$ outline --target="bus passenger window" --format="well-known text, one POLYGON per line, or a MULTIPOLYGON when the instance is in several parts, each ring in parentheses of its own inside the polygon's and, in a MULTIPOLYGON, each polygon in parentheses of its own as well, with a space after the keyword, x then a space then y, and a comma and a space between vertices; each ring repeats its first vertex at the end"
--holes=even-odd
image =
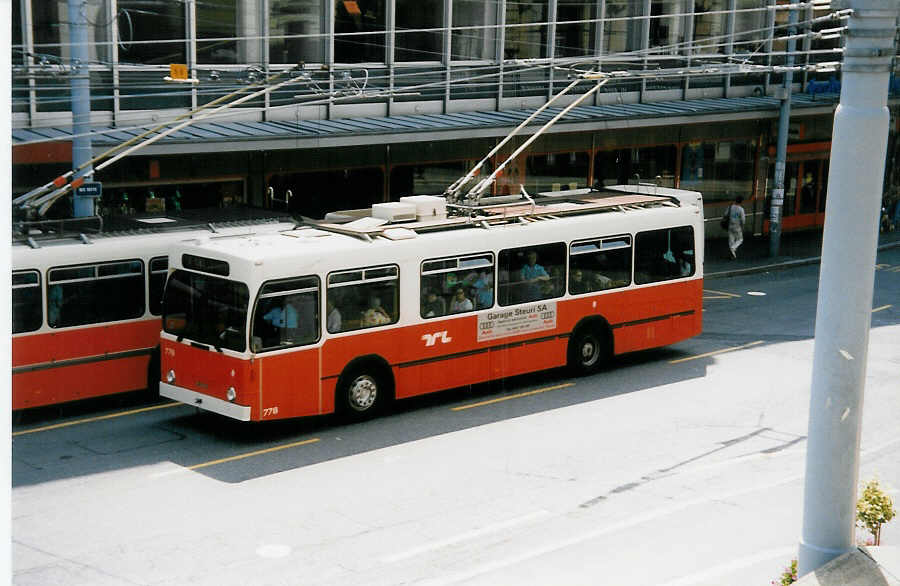
POLYGON ((627 286, 631 281, 631 261, 632 249, 630 236, 626 235, 594 240, 575 242, 570 247, 570 273, 569 292, 573 295, 595 292, 627 286))
POLYGON ((565 289, 566 246, 561 243, 550 244, 504 250, 500 252, 499 259, 500 284, 498 293, 501 306, 560 297, 565 289))
POLYGON ((253 328, 251 334, 253 352, 266 351, 313 343, 319 339, 319 322, 318 312, 319 302, 319 283, 317 277, 305 277, 268 282, 261 288, 254 314, 253 328))
POLYGON ((492 253, 478 254, 424 261, 422 265, 420 288, 421 317, 426 318, 440 317, 449 314, 461 313, 493 307, 494 301, 494 261, 492 253))
POLYGON ((329 326, 328 333, 333 333, 396 323, 399 318, 399 270, 397 266, 386 266, 333 273, 328 276, 327 302, 337 313, 334 320, 329 326), (331 326, 337 326, 338 330, 332 330, 331 326))
POLYGON ((149 310, 152 315, 160 315, 162 311, 162 301, 168 266, 168 257, 157 257, 151 259, 149 265, 149 293, 148 306, 149 310))
POLYGON ((657 230, 638 233, 635 239, 635 283, 643 284, 691 276, 695 273, 696 269, 694 246, 694 237, 693 228, 689 226, 657 230))
POLYGON ((53 268, 48 273, 47 312, 48 324, 52 327, 66 327, 138 318, 144 314, 144 265, 139 259, 91 265, 53 268))
POLYGON ((36 271, 21 271, 12 273, 12 334, 34 331, 41 327, 43 318, 40 279, 40 273, 36 271))

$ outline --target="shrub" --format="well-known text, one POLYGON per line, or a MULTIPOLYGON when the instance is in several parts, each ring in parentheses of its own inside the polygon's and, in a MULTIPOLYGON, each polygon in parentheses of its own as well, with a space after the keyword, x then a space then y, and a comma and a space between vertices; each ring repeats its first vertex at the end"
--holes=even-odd
POLYGON ((857 503, 857 525, 865 528, 874 536, 874 545, 879 546, 882 525, 892 519, 896 515, 891 498, 882 491, 877 480, 873 479, 866 484, 857 503))
POLYGON ((798 577, 798 559, 793 559, 790 565, 784 569, 780 578, 778 581, 772 581, 771 584, 777 586, 787 586, 797 581, 798 577))

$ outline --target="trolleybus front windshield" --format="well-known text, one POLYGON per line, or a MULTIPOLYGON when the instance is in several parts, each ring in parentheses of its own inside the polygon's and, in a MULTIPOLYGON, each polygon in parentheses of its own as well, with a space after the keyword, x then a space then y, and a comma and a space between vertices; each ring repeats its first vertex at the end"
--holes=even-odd
POLYGON ((225 348, 240 352, 246 349, 246 328, 249 291, 245 284, 217 277, 177 269, 170 277, 165 289, 163 308, 163 327, 165 332, 219 349, 225 348))

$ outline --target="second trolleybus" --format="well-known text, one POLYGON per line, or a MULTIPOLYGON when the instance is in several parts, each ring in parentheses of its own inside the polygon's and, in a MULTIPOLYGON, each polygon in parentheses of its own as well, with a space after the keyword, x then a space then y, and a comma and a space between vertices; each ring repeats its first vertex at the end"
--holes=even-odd
MULTIPOLYGON (((12 407, 14 411, 128 392, 147 388, 154 390, 159 378, 158 352, 162 295, 168 271, 168 249, 172 242, 205 234, 220 237, 269 230, 283 230, 295 225, 286 218, 249 210, 236 210, 229 215, 221 212, 210 216, 223 220, 213 223, 182 217, 149 216, 145 218, 123 219, 112 230, 73 232, 65 221, 47 221, 35 223, 43 228, 20 235, 12 244, 12 316, 12 407)), ((71 222, 84 230, 84 222, 71 222)))
POLYGON ((177 244, 170 250, 161 339, 161 395, 235 419, 259 421, 339 412, 359 419, 372 414, 389 401, 565 365, 587 374, 613 355, 671 344, 700 333, 702 324, 703 204, 698 192, 643 186, 614 186, 603 191, 577 190, 473 207, 450 206, 455 213, 445 216, 442 197, 416 196, 420 209, 412 216, 375 210, 348 214, 350 223, 316 222, 288 231, 221 240, 201 239, 177 244))

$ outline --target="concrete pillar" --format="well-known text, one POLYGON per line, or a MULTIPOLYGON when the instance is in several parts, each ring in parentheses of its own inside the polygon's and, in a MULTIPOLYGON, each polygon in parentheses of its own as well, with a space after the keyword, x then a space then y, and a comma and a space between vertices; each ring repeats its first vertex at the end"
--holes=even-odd
POLYGON ((879 215, 889 121, 887 94, 898 8, 897 0, 850 0, 851 15, 844 54, 840 103, 835 115, 828 186, 829 199, 824 234, 817 310, 805 482, 802 537, 799 548, 799 571, 802 575, 855 548, 854 536, 863 396, 872 301, 879 215))

